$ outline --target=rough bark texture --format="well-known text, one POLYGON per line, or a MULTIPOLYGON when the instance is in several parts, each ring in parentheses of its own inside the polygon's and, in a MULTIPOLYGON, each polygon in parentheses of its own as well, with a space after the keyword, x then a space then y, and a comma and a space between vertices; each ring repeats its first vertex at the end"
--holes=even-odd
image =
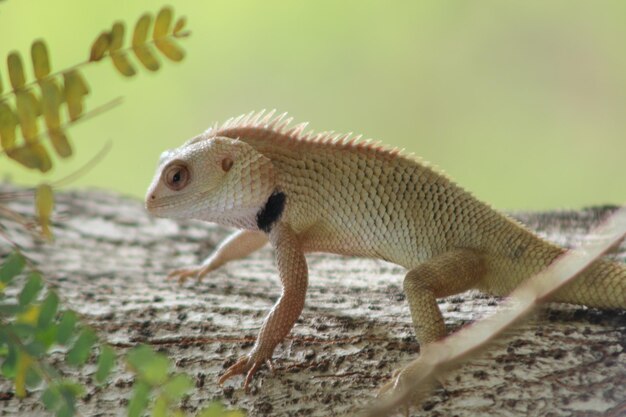
MULTIPOLYGON (((83 314, 87 322, 96 328, 102 338, 123 351, 141 342, 153 345, 174 360, 178 369, 195 377, 197 389, 183 404, 191 412, 218 398, 231 407, 246 409, 249 416, 281 415, 328 416, 352 414, 374 400, 377 389, 398 368, 416 356, 420 350, 413 337, 409 313, 402 291, 403 269, 384 262, 309 253, 310 286, 304 312, 288 339, 275 351, 275 374, 263 369, 254 380, 250 395, 240 390, 242 379, 236 378, 220 388, 215 381, 227 366, 250 349, 263 318, 279 295, 280 287, 269 246, 247 259, 227 265, 198 284, 191 282, 181 286, 163 279, 170 269, 200 262, 230 232, 214 225, 149 218, 139 201, 100 191, 82 191, 57 194, 54 246, 36 242, 5 219, 0 221, 57 288, 67 305, 83 314)), ((578 306, 551 305, 446 380, 445 389, 437 391, 414 415, 429 416, 572 416, 626 415, 626 313, 622 311, 600 311, 578 306)), ((516 216, 541 235, 566 247, 579 244, 589 229, 613 209, 608 207, 574 211, 526 214, 516 216)), ((125 415, 124 407, 131 390, 131 375, 119 369, 109 384, 99 389, 88 383, 88 396, 79 404, 83 416, 125 415)), ((449 332, 495 311, 498 300, 473 291, 440 301, 449 332)), ((26 416, 44 414, 34 394, 22 401, 0 394, 0 414, 26 416)), ((8 206, 22 214, 32 213, 31 200, 11 201, 8 206)), ((0 380, 0 392, 10 393, 10 383, 0 380)), ((74 376, 87 383, 92 366, 83 374, 74 376)), ((626 260, 626 244, 614 256, 626 260)), ((10 247, 0 242, 0 254, 4 256, 10 247)))

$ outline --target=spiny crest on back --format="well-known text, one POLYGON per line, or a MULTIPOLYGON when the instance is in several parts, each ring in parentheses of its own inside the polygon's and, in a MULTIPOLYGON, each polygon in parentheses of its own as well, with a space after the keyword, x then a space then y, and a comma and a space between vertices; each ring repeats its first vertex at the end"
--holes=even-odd
POLYGON ((387 147, 380 142, 369 139, 362 139, 362 135, 355 135, 351 132, 343 134, 332 131, 316 132, 310 130, 305 132, 308 122, 292 125, 293 117, 287 117, 287 112, 276 115, 275 109, 268 112, 262 110, 258 112, 252 112, 228 119, 221 125, 216 123, 202 134, 184 143, 187 145, 220 136, 230 137, 235 139, 241 137, 244 132, 248 135, 257 133, 261 136, 272 135, 272 140, 283 142, 285 146, 296 145, 303 142, 314 144, 331 145, 341 149, 352 149, 377 153, 391 157, 403 155, 403 149, 387 147))

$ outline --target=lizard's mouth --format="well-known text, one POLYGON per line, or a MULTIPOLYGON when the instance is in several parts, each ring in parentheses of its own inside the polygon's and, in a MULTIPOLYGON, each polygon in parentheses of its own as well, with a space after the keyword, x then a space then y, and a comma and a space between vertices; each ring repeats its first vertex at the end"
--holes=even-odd
POLYGON ((165 215, 168 208, 172 207, 172 205, 164 204, 157 200, 153 200, 149 197, 145 202, 145 207, 148 212, 153 215, 159 217, 165 215))
POLYGON ((210 195, 214 193, 214 190, 210 189, 211 190, 181 192, 171 195, 163 195, 159 196, 157 192, 148 193, 145 200, 145 208, 151 214, 157 217, 180 218, 197 218, 201 214, 208 213, 214 211, 209 203, 210 199, 210 195))
POLYGON ((158 187, 149 189, 145 199, 145 207, 148 212, 159 217, 189 217, 197 209, 201 209, 206 205, 201 203, 207 200, 209 195, 213 193, 213 190, 196 191, 192 190, 179 191, 174 194, 163 194, 158 187))
POLYGON ((152 193, 149 193, 146 198, 145 203, 146 210, 153 215, 159 217, 169 216, 174 218, 177 213, 184 214, 179 208, 184 205, 186 200, 189 200, 184 195, 168 196, 159 197, 152 193))

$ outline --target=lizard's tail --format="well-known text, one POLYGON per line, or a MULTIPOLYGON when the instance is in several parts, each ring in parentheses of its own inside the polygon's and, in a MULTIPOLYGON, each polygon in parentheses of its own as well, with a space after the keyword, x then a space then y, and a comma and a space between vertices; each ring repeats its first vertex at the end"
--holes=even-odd
MULTIPOLYGON (((524 228, 518 226, 504 246, 500 245, 492 249, 497 255, 488 260, 488 271, 491 271, 483 281, 483 289, 493 294, 502 296, 507 295, 522 282, 546 268, 567 251, 563 248, 541 239, 524 228)), ((601 258, 595 262, 580 275, 550 297, 552 301, 583 305, 598 308, 617 308, 626 309, 626 265, 605 258, 601 258)))
POLYGON ((553 301, 585 305, 590 307, 603 308, 619 308, 626 309, 626 265, 611 261, 607 259, 600 259, 592 264, 588 269, 570 283, 560 290, 556 292, 552 299, 553 301))

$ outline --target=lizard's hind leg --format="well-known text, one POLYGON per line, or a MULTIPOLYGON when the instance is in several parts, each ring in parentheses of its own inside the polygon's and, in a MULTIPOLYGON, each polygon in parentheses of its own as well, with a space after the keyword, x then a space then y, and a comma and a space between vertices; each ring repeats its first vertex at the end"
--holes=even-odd
MULTIPOLYGON (((467 290, 477 285, 486 273, 485 263, 480 253, 469 249, 457 249, 434 257, 416 267, 408 272, 403 283, 404 289, 409 305, 416 337, 421 346, 428 343, 433 342, 445 336, 445 326, 442 314, 437 304, 437 298, 453 295, 467 290)), ((385 395, 391 389, 397 389, 402 379, 402 369, 395 372, 390 382, 381 387, 378 396, 385 395)))
POLYGON ((436 299, 465 291, 477 285, 486 272, 485 263, 480 253, 469 249, 455 249, 432 258, 409 271, 404 280, 403 287, 408 301, 417 340, 422 345, 439 339, 445 336, 445 327, 443 318, 438 306, 436 299))

